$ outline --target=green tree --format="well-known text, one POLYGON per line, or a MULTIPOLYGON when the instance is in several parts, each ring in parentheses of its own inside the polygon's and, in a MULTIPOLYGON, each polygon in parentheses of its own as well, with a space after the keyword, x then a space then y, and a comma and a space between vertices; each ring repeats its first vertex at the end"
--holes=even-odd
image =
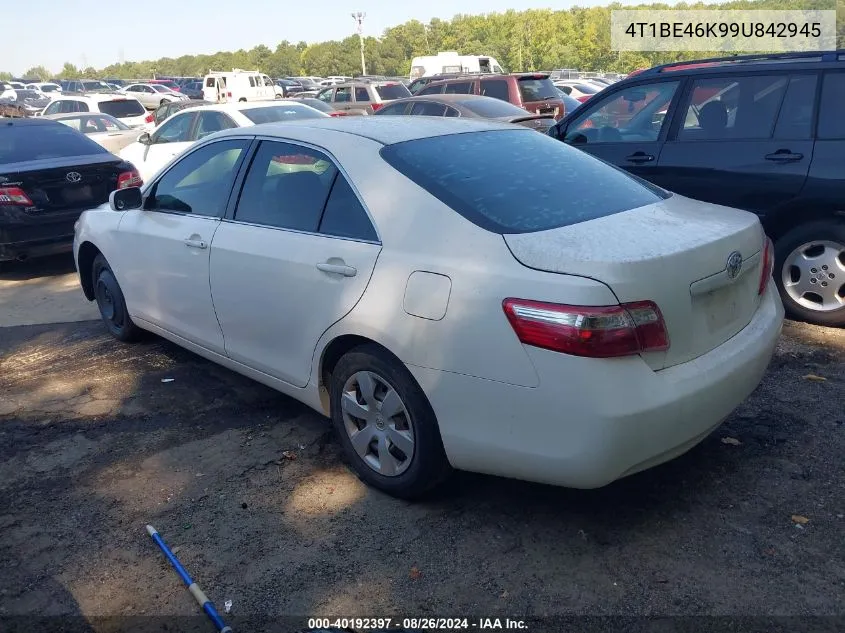
POLYGON ((13 77, 12 73, 6 72, 0 72, 0 81, 10 81, 13 77))
POLYGON ((52 73, 43 66, 39 65, 29 69, 24 73, 23 77, 28 78, 36 78, 41 81, 46 81, 52 77, 52 73))
POLYGON ((74 64, 67 62, 65 62, 62 69, 59 74, 60 77, 64 79, 77 79, 81 77, 80 72, 74 64))

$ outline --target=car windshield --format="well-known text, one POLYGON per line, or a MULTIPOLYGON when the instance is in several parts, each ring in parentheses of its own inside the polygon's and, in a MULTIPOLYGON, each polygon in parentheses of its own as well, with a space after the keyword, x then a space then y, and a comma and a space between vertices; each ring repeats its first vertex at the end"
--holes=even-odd
POLYGON ((98 106, 100 111, 110 115, 119 119, 123 118, 134 117, 142 115, 146 112, 145 108, 136 99, 115 99, 115 100, 99 102, 98 106))
POLYGON ((18 89, 17 94, 19 99, 38 99, 42 98, 38 92, 34 90, 22 89, 18 89))
POLYGON ((56 122, 48 125, 7 125, 0 127, 0 164, 12 163, 36 160, 108 153, 104 148, 89 138, 65 125, 56 122))
POLYGON ((496 98, 488 97, 487 98, 469 99, 455 102, 482 117, 501 117, 527 115, 530 114, 522 108, 496 98))
POLYGON ((484 229, 501 234, 541 231, 580 223, 658 202, 668 194, 586 153, 527 128, 523 130, 495 130, 436 136, 398 143, 384 147, 380 154, 390 165, 467 219, 484 229))
POLYGON ((391 100, 409 97, 411 96, 410 91, 402 84, 396 83, 394 84, 388 84, 376 86, 376 90, 379 96, 383 100, 391 100))
POLYGON ((169 87, 159 84, 150 84, 153 89, 157 92, 162 93, 168 93, 173 92, 169 87))
POLYGON ((541 101, 551 99, 557 99, 557 92, 551 80, 547 78, 520 77, 518 83, 522 98, 524 102, 541 101))
POLYGON ((241 110, 241 113, 256 125, 266 123, 325 117, 327 115, 314 109, 304 105, 289 103, 257 108, 252 108, 241 110))

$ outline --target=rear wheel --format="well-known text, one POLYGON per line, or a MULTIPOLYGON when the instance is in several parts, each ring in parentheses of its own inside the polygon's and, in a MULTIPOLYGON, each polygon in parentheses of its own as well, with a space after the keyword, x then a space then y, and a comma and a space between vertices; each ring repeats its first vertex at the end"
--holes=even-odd
POLYGON ((241 98, 237 101, 241 102, 245 102, 248 100, 245 98, 241 98))
POLYGON ((796 227, 782 236, 775 244, 775 264, 774 277, 788 315, 794 318, 821 325, 832 326, 845 326, 845 224, 832 219, 812 222, 796 227))
POLYGON ((122 291, 105 258, 100 254, 95 257, 92 266, 92 278, 94 282, 94 294, 102 318, 110 333, 119 340, 126 342, 138 340, 143 333, 130 318, 122 291))
POLYGON ((363 481, 396 497, 416 498, 431 490, 446 479, 451 471, 445 453, 434 413, 424 393, 405 366, 377 345, 364 345, 354 349, 342 357, 333 371, 331 381, 331 417, 341 443, 354 470, 363 481))

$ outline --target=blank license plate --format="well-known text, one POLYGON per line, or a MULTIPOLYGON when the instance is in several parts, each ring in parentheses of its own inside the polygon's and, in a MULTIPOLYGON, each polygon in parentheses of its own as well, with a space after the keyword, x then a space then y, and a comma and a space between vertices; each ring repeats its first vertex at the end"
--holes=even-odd
POLYGON ((72 204, 91 200, 92 196, 92 191, 90 186, 86 185, 86 186, 63 190, 63 197, 66 203, 72 204))

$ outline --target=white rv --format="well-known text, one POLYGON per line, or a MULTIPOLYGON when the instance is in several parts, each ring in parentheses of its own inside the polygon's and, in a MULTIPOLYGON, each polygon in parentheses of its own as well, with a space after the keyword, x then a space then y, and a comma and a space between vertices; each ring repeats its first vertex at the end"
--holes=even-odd
POLYGON ((212 71, 204 77, 203 88, 203 98, 214 103, 254 101, 273 99, 282 92, 268 76, 257 70, 245 70, 236 68, 231 71, 212 71))
POLYGON ((454 51, 445 51, 433 56, 425 56, 415 57, 412 61, 410 75, 412 81, 417 78, 447 73, 503 73, 504 71, 496 59, 490 56, 461 55, 454 51))

